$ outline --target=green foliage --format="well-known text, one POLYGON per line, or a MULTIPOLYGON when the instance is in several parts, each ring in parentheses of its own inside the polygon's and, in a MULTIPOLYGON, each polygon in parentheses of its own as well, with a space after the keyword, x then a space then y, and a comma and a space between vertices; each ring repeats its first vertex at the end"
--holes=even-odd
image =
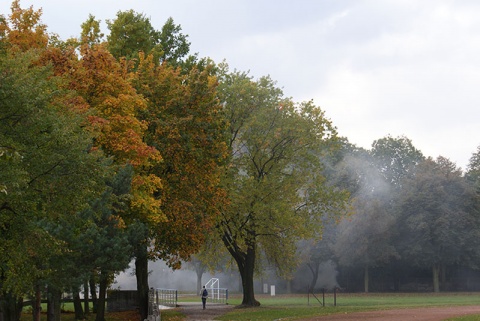
MULTIPOLYGON (((478 146, 476 152, 472 154, 472 157, 470 158, 467 170, 466 177, 467 179, 477 191, 477 205, 478 203, 479 205, 478 200, 480 196, 480 146, 478 146)), ((477 206, 477 211, 480 207, 480 206, 477 206)))
POLYGON ((97 194, 103 186, 100 181, 103 175, 101 153, 88 153, 92 137, 82 128, 83 118, 61 106, 56 105, 56 98, 62 93, 48 68, 32 66, 37 56, 27 53, 0 58, 0 141, 13 157, 0 159, 0 181, 5 192, 0 194, 0 224, 1 234, 0 251, 1 255, 0 266, 4 278, 3 289, 19 294, 26 293, 33 289, 34 280, 45 277, 51 270, 45 268, 46 263, 50 257, 65 249, 64 244, 41 228, 37 223, 43 220, 58 221, 65 217, 73 216, 87 204, 87 199, 97 194))
POLYGON ((372 145, 371 155, 378 161, 377 165, 387 181, 391 182, 395 187, 399 182, 400 180, 412 174, 415 166, 424 159, 423 154, 413 146, 411 140, 403 136, 395 138, 388 136, 375 141, 372 145))
POLYGON ((170 16, 167 20, 163 26, 161 32, 159 36, 159 42, 162 53, 161 56, 163 61, 166 61, 175 64, 178 62, 182 61, 183 58, 186 57, 190 50, 190 43, 187 39, 188 36, 181 33, 181 25, 175 25, 174 21, 170 16))
POLYGON ((99 20, 95 20, 94 16, 90 14, 88 18, 81 26, 82 30, 81 35, 81 42, 82 44, 86 44, 90 46, 101 43, 103 37, 103 33, 101 33, 100 28, 100 22, 99 20))
POLYGON ((202 246, 206 234, 212 228, 214 219, 223 201, 223 193, 219 186, 220 170, 226 155, 226 149, 224 135, 225 124, 221 112, 221 107, 216 97, 216 83, 209 66, 203 70, 194 68, 183 75, 169 64, 155 65, 152 55, 141 59, 136 73, 137 77, 135 85, 148 100, 148 106, 141 117, 148 125, 145 141, 162 152, 163 161, 149 170, 162 179, 161 210, 167 216, 168 221, 150 225, 155 248, 153 255, 166 260, 171 264, 177 266, 180 259, 185 260, 202 246))
MULTIPOLYGON (((187 40, 188 36, 182 33, 181 25, 176 25, 170 16, 167 20, 160 31, 154 29, 149 18, 142 14, 131 11, 119 11, 115 20, 111 21, 107 19, 107 23, 110 33, 107 37, 108 49, 116 59, 125 58, 128 60, 134 59, 138 63, 141 51, 145 56, 153 54, 155 65, 165 62, 176 67, 184 64, 185 70, 191 70, 194 66, 205 65, 203 60, 198 61, 196 55, 188 56, 190 49, 190 42, 187 40)), ((90 26, 95 21, 91 18, 81 27, 92 29, 90 26)))
POLYGON ((140 51, 146 54, 149 54, 159 42, 160 33, 153 28, 149 19, 143 14, 136 13, 132 10, 127 11, 118 11, 115 21, 107 20, 107 25, 111 33, 107 36, 108 49, 111 54, 118 59, 119 58, 124 57, 128 59, 137 58, 140 51))
POLYGON ((414 176, 402 181, 403 188, 398 197, 399 219, 399 231, 406 236, 401 244, 402 256, 414 264, 425 267, 429 266, 458 264, 467 262, 476 266, 478 256, 476 248, 478 233, 474 226, 478 226, 478 219, 472 211, 473 192, 464 179, 460 170, 453 164, 445 158, 440 157, 435 161, 428 159, 418 165, 414 176))
POLYGON ((222 65, 219 77, 219 96, 224 105, 224 112, 229 122, 228 134, 231 156, 225 181, 229 195, 230 206, 224 211, 218 225, 224 244, 237 262, 242 278, 244 294, 252 290, 247 288, 253 275, 249 270, 255 266, 255 258, 263 256, 278 269, 279 274, 288 275, 295 264, 295 246, 297 241, 303 238, 320 236, 321 232, 323 214, 334 215, 339 213, 344 203, 346 195, 328 186, 322 172, 321 158, 330 152, 335 145, 336 133, 334 127, 325 117, 322 111, 311 102, 296 104, 289 99, 284 98, 282 92, 269 77, 264 77, 254 82, 246 73, 234 72, 229 74, 227 65, 222 65))

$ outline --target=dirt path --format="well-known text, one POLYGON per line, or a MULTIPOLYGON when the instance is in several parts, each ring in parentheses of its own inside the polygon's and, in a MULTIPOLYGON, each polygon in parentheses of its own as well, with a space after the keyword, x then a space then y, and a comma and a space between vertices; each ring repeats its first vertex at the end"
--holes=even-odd
POLYGON ((221 304, 217 304, 207 303, 206 309, 203 310, 201 301, 197 303, 183 303, 179 305, 179 307, 183 313, 187 316, 186 321, 197 321, 214 320, 214 317, 222 315, 233 309, 234 307, 233 305, 221 304))
MULTIPOLYGON (((401 309, 363 312, 343 314, 335 314, 305 319, 301 321, 359 321, 363 320, 374 321, 442 321, 449 318, 473 314, 480 314, 480 305, 478 306, 465 306, 426 308, 408 309, 401 309)), ((201 303, 190 304, 186 303, 179 306, 182 311, 187 316, 186 321, 200 321, 213 320, 217 316, 223 315, 234 308, 234 305, 216 304, 207 304, 207 308, 203 311, 201 303)))
POLYGON ((408 321, 412 320, 419 321, 442 321, 446 319, 461 316, 472 314, 480 314, 480 305, 478 306, 467 306, 445 307, 424 308, 410 309, 400 309, 353 313, 347 314, 334 314, 326 316, 322 316, 306 319, 302 319, 302 321, 359 321, 363 320, 374 321, 408 321))

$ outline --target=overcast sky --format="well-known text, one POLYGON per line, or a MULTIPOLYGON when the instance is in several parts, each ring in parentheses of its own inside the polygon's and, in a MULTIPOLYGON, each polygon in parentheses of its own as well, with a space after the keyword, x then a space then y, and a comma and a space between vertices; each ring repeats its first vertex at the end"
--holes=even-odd
MULTIPOLYGON (((35 9, 43 8, 43 21, 51 32, 59 34, 61 38, 78 37, 81 25, 91 14, 102 21, 104 34, 109 33, 104 20, 114 20, 117 12, 132 9, 147 16, 158 31, 170 16, 190 38, 191 51, 219 62, 226 60, 232 70, 248 71, 255 78, 269 74, 287 96, 298 102, 311 99, 326 112, 342 136, 358 146, 369 149, 374 140, 390 135, 408 137, 423 154, 435 158, 440 155, 448 158, 464 169, 480 142, 480 1, 416 0, 215 0, 20 0, 23 8, 33 5, 35 9)), ((0 13, 9 15, 11 1, 0 0, 0 13)))

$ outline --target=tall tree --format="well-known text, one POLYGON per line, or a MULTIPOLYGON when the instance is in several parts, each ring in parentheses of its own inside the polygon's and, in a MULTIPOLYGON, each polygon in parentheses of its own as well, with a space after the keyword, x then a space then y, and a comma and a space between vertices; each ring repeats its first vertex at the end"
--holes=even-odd
POLYGON ((472 204, 472 192, 462 175, 461 169, 456 168, 455 164, 442 156, 435 161, 429 158, 418 165, 414 176, 406 179, 402 183, 403 187, 398 196, 398 204, 403 224, 399 227, 403 237, 401 251, 402 257, 419 267, 425 268, 429 267, 432 271, 433 291, 440 292, 439 278, 441 269, 449 265, 457 265, 464 261, 471 261, 472 257, 478 257, 475 250, 478 246, 476 227, 478 223, 475 214, 471 212, 472 204))
POLYGON ((87 279, 91 273, 97 272, 99 281, 99 290, 96 315, 96 321, 104 321, 107 288, 113 280, 115 273, 125 270, 128 266, 133 256, 133 245, 138 239, 136 236, 135 226, 132 224, 128 226, 123 222, 122 214, 128 210, 133 170, 131 166, 124 166, 107 184, 108 188, 101 197, 92 202, 89 210, 84 212, 85 221, 89 222, 80 236, 78 244, 79 248, 75 253, 88 253, 81 258, 90 268, 89 272, 83 280, 87 279))
POLYGON ((147 274, 147 259, 163 258, 173 267, 179 267, 180 260, 187 260, 189 256, 199 250, 204 241, 206 233, 212 228, 214 219, 224 201, 223 193, 219 186, 220 168, 226 156, 226 148, 224 136, 225 123, 221 113, 221 107, 216 95, 217 84, 210 67, 202 71, 193 68, 186 74, 182 74, 168 64, 156 65, 153 55, 145 57, 141 56, 139 65, 137 69, 135 85, 139 92, 148 99, 147 109, 142 112, 142 119, 149 123, 144 142, 162 151, 163 161, 147 170, 162 179, 162 191, 158 194, 161 212, 166 216, 167 221, 147 222, 148 232, 147 239, 154 243, 148 254, 146 245, 151 243, 147 241, 142 248, 145 256, 139 255, 136 260, 137 273, 143 271, 143 275, 137 275, 140 286, 139 290, 146 296, 148 291, 147 274))
POLYGON ((353 203, 355 211, 352 216, 341 221, 338 227, 337 237, 334 247, 340 264, 347 267, 352 266, 360 268, 364 273, 363 277, 364 281, 364 291, 369 292, 370 269, 387 263, 393 258, 399 258, 399 255, 393 244, 393 240, 395 219, 392 213, 387 211, 388 207, 382 204, 382 199, 374 198, 357 198, 353 203))
POLYGON ((423 154, 413 145, 411 140, 406 137, 402 136, 396 138, 389 136, 376 140, 372 145, 371 153, 376 160, 378 168, 388 182, 390 182, 393 186, 398 187, 399 182, 404 178, 412 174, 415 167, 418 163, 424 159, 423 154))
POLYGON ((229 194, 229 206, 223 211, 218 224, 218 229, 225 246, 237 263, 242 279, 243 293, 242 306, 256 306, 260 303, 255 299, 253 281, 257 258, 262 255, 278 268, 280 274, 288 275, 295 263, 295 244, 300 238, 319 235, 321 231, 322 217, 325 213, 333 215, 337 207, 343 203, 345 195, 326 185, 321 166, 320 157, 334 147, 336 136, 335 129, 320 109, 311 102, 295 104, 290 100, 284 98, 281 90, 275 87, 275 83, 266 76, 254 82, 246 73, 235 72, 229 73, 227 66, 223 66, 220 75, 219 95, 230 125, 228 129, 231 158, 225 183, 229 194))
POLYGON ((128 60, 134 59, 138 61, 140 52, 146 55, 153 55, 155 64, 159 64, 165 62, 176 67, 186 62, 187 58, 189 67, 195 66, 196 55, 188 56, 190 49, 190 43, 187 35, 183 34, 180 25, 176 25, 170 16, 167 20, 160 31, 156 30, 152 25, 149 18, 142 14, 130 10, 128 11, 119 11, 115 20, 111 21, 107 19, 107 23, 110 33, 107 37, 108 49, 117 59, 124 58, 128 60))
POLYGON ((466 177, 469 182, 473 185, 477 192, 477 196, 480 196, 480 146, 478 146, 476 152, 472 154, 467 168, 466 177))
MULTIPOLYGON (((392 187, 386 171, 379 168, 377 160, 367 151, 346 145, 344 149, 344 156, 341 161, 336 164, 332 179, 337 184, 350 190, 352 198, 352 215, 344 219, 338 224, 335 246, 334 244, 335 253, 341 265, 345 267, 353 267, 363 272, 364 286, 364 291, 369 292, 370 274, 371 268, 384 265, 393 259, 399 257, 393 242, 395 218, 390 208, 392 187)), ((387 163, 387 148, 383 147, 381 163, 387 163)))
POLYGON ((111 33, 107 37, 108 49, 111 54, 118 59, 119 58, 124 57, 128 59, 138 58, 139 51, 149 55, 159 42, 160 33, 154 29, 149 19, 143 14, 137 13, 132 10, 127 11, 121 11, 117 12, 116 20, 107 20, 107 25, 111 33))
POLYGON ((96 44, 100 44, 104 35, 101 32, 100 25, 100 21, 96 20, 94 16, 90 14, 88 18, 81 26, 82 30, 80 40, 81 44, 86 44, 91 47, 96 44))
POLYGON ((75 216, 77 212, 85 206, 88 198, 96 195, 103 186, 98 179, 102 177, 101 158, 100 153, 90 152, 92 136, 83 129, 85 118, 62 105, 58 105, 57 96, 63 95, 49 68, 35 66, 38 56, 31 53, 17 53, 13 56, 9 55, 0 57, 0 140, 2 145, 12 155, 10 159, 0 160, 0 181, 3 185, 4 193, 0 193, 0 225, 2 230, 0 243, 2 290, 17 295, 29 293, 33 290, 37 280, 46 278, 50 270, 43 268, 50 257, 65 249, 63 243, 47 232, 38 224, 41 219, 55 221, 67 216, 75 216))
POLYGON ((161 50, 161 59, 175 65, 180 62, 189 54, 190 48, 190 42, 186 39, 189 37, 182 33, 181 32, 181 25, 175 25, 173 18, 169 17, 163 26, 159 38, 159 42, 161 50))
POLYGON ((34 10, 32 5, 27 9, 21 9, 19 0, 13 0, 11 7, 11 13, 7 19, 2 16, 3 19, 0 19, 0 40, 2 43, 2 48, 7 46, 14 50, 25 51, 32 49, 46 48, 49 39, 46 27, 41 21, 42 9, 34 10))

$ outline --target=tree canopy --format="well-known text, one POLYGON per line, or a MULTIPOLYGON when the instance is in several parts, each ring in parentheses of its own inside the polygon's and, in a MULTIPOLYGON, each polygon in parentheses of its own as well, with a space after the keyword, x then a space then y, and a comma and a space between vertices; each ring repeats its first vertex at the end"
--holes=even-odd
POLYGON ((274 263, 281 274, 288 275, 295 264, 295 244, 299 239, 320 234, 323 214, 327 213, 332 215, 336 214, 343 203, 345 195, 331 187, 327 186, 322 171, 321 157, 335 146, 336 131, 321 110, 310 102, 295 104, 289 99, 284 98, 282 92, 269 77, 264 77, 255 81, 245 73, 228 71, 228 66, 224 65, 220 77, 219 96, 224 105, 224 111, 230 125, 228 129, 231 156, 225 179, 226 189, 229 194, 229 206, 223 211, 218 224, 220 235, 227 249, 236 261, 242 278, 243 292, 243 305, 259 305, 254 296, 253 285, 254 271, 260 255, 264 255, 268 261, 274 263))

